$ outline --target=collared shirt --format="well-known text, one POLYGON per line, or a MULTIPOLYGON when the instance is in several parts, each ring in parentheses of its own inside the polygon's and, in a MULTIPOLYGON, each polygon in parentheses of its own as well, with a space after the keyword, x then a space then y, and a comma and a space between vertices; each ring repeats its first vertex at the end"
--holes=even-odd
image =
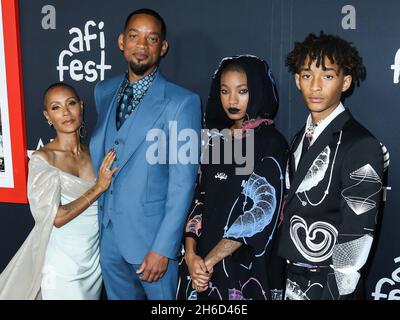
POLYGON ((158 68, 156 68, 153 72, 135 82, 129 82, 127 75, 121 87, 121 88, 116 115, 116 121, 117 129, 119 129, 127 118, 130 116, 139 104, 151 86, 157 74, 158 68))
MULTIPOLYGON (((312 139, 310 143, 310 146, 316 141, 319 136, 324 130, 338 115, 342 113, 345 109, 342 103, 340 102, 338 106, 335 109, 329 116, 324 119, 316 126, 312 136, 312 139)), ((303 141, 305 136, 303 133, 303 137, 294 154, 296 169, 297 171, 297 167, 300 160, 302 147, 303 145, 303 141)), ((312 121, 311 114, 310 114, 307 119, 306 124, 306 129, 312 125, 312 121)))

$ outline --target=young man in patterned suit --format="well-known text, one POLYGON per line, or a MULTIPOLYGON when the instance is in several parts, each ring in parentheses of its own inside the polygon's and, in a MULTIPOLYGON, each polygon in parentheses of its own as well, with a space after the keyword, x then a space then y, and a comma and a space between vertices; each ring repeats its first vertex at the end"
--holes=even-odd
POLYGON ((279 247, 279 255, 287 260, 286 288, 285 299, 303 300, 344 299, 355 299, 360 297, 366 262, 370 253, 381 195, 383 168, 383 158, 380 144, 373 135, 353 118, 349 111, 341 102, 342 94, 365 77, 365 67, 356 49, 348 42, 338 37, 322 33, 318 36, 310 33, 303 42, 297 43, 286 59, 286 64, 295 77, 296 85, 301 92, 310 113, 305 126, 293 138, 286 176, 286 182, 289 189, 283 214, 279 247))

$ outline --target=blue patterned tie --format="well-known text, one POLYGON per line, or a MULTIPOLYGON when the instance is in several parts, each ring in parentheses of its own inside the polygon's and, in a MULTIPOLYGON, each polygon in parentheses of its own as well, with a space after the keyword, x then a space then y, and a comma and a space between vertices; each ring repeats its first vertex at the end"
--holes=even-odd
POLYGON ((122 125, 132 112, 133 110, 133 86, 130 84, 128 84, 122 97, 119 105, 117 111, 117 120, 116 124, 117 126, 117 130, 119 130, 122 125))
POLYGON ((117 110, 116 121, 117 131, 125 121, 132 113, 139 104, 148 90, 152 84, 156 76, 157 68, 153 72, 141 79, 133 83, 129 83, 127 79, 126 79, 122 88, 124 88, 122 96, 121 96, 117 110))

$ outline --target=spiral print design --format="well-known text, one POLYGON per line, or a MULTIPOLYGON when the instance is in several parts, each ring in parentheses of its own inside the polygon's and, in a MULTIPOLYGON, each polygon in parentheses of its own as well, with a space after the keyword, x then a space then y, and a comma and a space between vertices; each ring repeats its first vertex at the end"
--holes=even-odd
POLYGON ((321 262, 331 257, 338 234, 337 229, 329 223, 320 221, 312 223, 309 227, 304 219, 295 215, 290 219, 290 235, 292 240, 296 247, 303 257, 312 262, 321 262), (305 239, 300 239, 299 232, 302 228, 305 233, 305 239), (319 242, 315 242, 319 233, 324 237, 319 242))

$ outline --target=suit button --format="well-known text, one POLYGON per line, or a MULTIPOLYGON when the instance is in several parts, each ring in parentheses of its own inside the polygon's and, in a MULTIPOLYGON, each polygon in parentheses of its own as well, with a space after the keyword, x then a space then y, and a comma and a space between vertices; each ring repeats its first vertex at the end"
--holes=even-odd
POLYGON ((110 192, 111 196, 113 193, 112 189, 110 192))
POLYGON ((101 204, 99 208, 102 212, 103 209, 103 206, 101 204))
POLYGON ((119 141, 117 140, 115 140, 115 144, 118 145, 119 143, 119 141))

